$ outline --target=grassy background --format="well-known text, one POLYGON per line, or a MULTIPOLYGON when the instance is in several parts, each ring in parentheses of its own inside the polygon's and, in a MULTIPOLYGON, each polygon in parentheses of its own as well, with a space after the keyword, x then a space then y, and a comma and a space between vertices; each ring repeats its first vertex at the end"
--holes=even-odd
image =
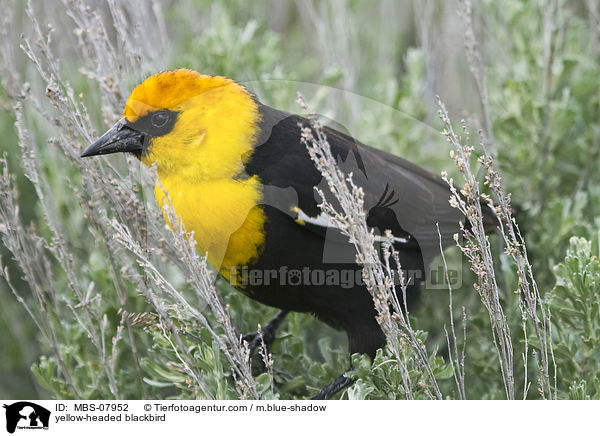
MULTIPOLYGON (((113 74, 101 77, 85 52, 91 49, 85 32, 94 33, 77 22, 79 6, 69 1, 34 2, 32 13, 45 33, 52 23, 52 47, 60 77, 72 86, 75 98, 82 102, 97 133, 108 127, 122 108, 128 90, 152 72, 185 66, 204 73, 226 75, 248 86, 265 104, 299 113, 294 96, 300 89, 314 107, 364 142, 393 152, 438 173, 443 170, 456 174, 437 114, 436 94, 446 103, 452 116, 486 132, 496 151, 507 191, 512 192, 539 287, 551 307, 557 371, 557 396, 573 398, 599 397, 600 334, 598 244, 598 214, 600 206, 600 174, 597 170, 600 129, 600 17, 596 1, 477 1, 472 14, 476 48, 484 65, 486 98, 483 102, 468 56, 474 48, 468 39, 465 50, 465 23, 454 1, 211 2, 188 0, 122 3, 87 2, 103 24, 117 62, 102 66, 113 74), (110 97, 102 86, 110 82, 123 91, 110 97)), ((42 284, 45 292, 56 297, 57 312, 49 318, 81 398, 112 398, 100 356, 69 306, 73 299, 68 274, 52 251, 57 245, 46 215, 49 206, 70 254, 75 258, 78 285, 85 290, 93 282, 99 321, 106 315, 108 331, 117 332, 123 300, 115 294, 115 275, 109 272, 105 247, 73 187, 84 185, 80 171, 54 142, 72 141, 73 146, 86 147, 85 136, 64 138, 63 128, 52 121, 61 114, 47 97, 52 90, 19 46, 29 40, 36 51, 34 31, 23 1, 2 1, 6 16, 1 39, 4 57, 0 152, 5 152, 17 191, 20 219, 28 233, 40 236, 40 250, 49 253, 52 282, 42 284), (24 124, 37 147, 34 161, 44 178, 47 205, 43 205, 23 169, 13 106, 20 102, 24 107, 24 124)), ((274 373, 256 376, 262 397, 301 398, 313 394, 348 368, 345 337, 305 315, 295 315, 285 324, 273 349, 274 373)), ((0 279, 0 328, 0 370, 10 376, 0 379, 0 398, 71 397, 47 342, 4 281, 0 279)), ((118 343, 112 358, 121 397, 203 397, 177 364, 177 356, 156 323, 150 320, 133 325, 144 380, 135 370, 128 337, 118 343)), ((460 319, 461 305, 467 310, 466 389, 468 398, 503 398, 504 392, 490 333, 489 320, 473 288, 468 266, 457 251, 450 250, 449 263, 463 271, 462 287, 455 289, 455 316, 460 319)), ((448 323, 448 294, 443 291, 425 291, 421 305, 410 315, 428 347, 443 391, 450 398, 456 397, 444 349, 443 325, 448 323)), ((229 365, 211 336, 187 319, 180 319, 181 327, 200 332, 201 340, 186 338, 186 345, 215 397, 238 398, 229 365)), ((346 394, 354 398, 401 398, 397 372, 384 351, 374 364, 356 356, 358 383, 346 394)), ((247 332, 266 322, 276 310, 255 304, 219 281, 218 285, 237 331, 247 332)), ((521 359, 523 337, 514 270, 506 259, 498 255, 497 274, 501 278, 502 298, 514 338, 515 360, 521 359)), ((0 256, 15 289, 33 306, 34 296, 4 237, 0 256)), ((130 314, 153 312, 135 282, 124 277, 122 282, 130 314)), ((537 397, 535 371, 532 366, 526 380, 521 360, 514 365, 518 392, 532 382, 529 398, 537 397)), ((182 274, 164 262, 164 274, 184 292, 192 293, 182 274)), ((125 161, 117 155, 107 160, 124 172, 125 161)), ((154 202, 141 190, 142 202, 154 202)), ((502 249, 492 237, 498 254, 502 249)))

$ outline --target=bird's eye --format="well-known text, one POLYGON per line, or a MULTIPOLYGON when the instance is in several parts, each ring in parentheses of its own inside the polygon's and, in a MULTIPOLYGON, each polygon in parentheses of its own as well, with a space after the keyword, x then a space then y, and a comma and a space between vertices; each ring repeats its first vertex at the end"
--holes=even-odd
POLYGON ((155 112, 152 112, 145 115, 133 122, 128 124, 129 127, 139 132, 143 132, 151 137, 157 137, 165 135, 169 133, 175 124, 177 117, 177 113, 166 109, 162 109, 155 112))
POLYGON ((168 113, 161 111, 152 115, 151 120, 152 126, 155 128, 160 128, 165 126, 168 122, 170 118, 168 113))

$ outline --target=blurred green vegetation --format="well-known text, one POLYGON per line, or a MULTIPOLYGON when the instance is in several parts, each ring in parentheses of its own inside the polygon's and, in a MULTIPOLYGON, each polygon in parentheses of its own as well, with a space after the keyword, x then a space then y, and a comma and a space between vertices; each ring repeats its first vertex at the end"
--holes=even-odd
MULTIPOLYGON (((177 67, 188 67, 204 73, 225 75, 249 86, 265 104, 299 113, 294 96, 299 89, 307 93, 313 108, 335 120, 364 142, 393 152, 438 173, 442 170, 455 174, 437 115, 434 95, 440 95, 455 116, 481 126, 481 106, 463 49, 462 24, 453 2, 287 2, 270 1, 252 2, 189 0, 162 3, 167 38, 154 63, 141 64, 142 71, 119 72, 132 87, 149 72, 177 67)), ((512 194, 538 284, 551 309, 559 398, 600 398, 598 371, 600 341, 598 231, 600 204, 600 174, 597 170, 600 133, 600 22, 588 10, 592 2, 488 0, 476 4, 474 16, 479 45, 486 67, 491 129, 506 188, 512 194)), ((275 391, 270 393, 270 377, 261 374, 256 379, 265 397, 304 398, 312 395, 349 368, 345 337, 307 315, 292 314, 279 332, 273 350, 275 391)), ((53 205, 74 256, 86 260, 80 279, 94 282, 103 295, 101 309, 113 330, 119 322, 120 301, 114 290, 114 279, 106 268, 106 249, 98 240, 64 177, 79 181, 77 169, 46 139, 56 135, 54 127, 30 111, 28 128, 35 134, 42 157, 40 164, 49 184, 53 205)), ((0 280, 0 328, 0 370, 11 376, 0 379, 1 398, 68 398, 70 394, 45 341, 4 282, 0 280)), ((466 390, 468 399, 504 398, 504 390, 490 333, 489 319, 474 290, 469 270, 455 248, 448 253, 450 266, 463 269, 462 287, 454 292, 455 319, 460 319, 462 305, 467 311, 466 390)), ((141 324, 135 327, 149 397, 187 398, 194 395, 189 380, 177 367, 174 352, 156 326, 141 324)), ((86 398, 111 398, 106 378, 85 331, 66 315, 54 321, 60 326, 60 340, 80 393, 86 398)), ((446 291, 425 291, 419 307, 410 315, 435 358, 431 361, 443 391, 456 398, 443 329, 448 322, 448 296, 446 291)), ((96 105, 98 90, 79 70, 80 62, 70 23, 58 1, 56 7, 36 5, 42 25, 47 19, 70 30, 54 37, 54 45, 61 56, 61 72, 82 97, 99 131, 104 128, 105 109, 96 105)), ((20 214, 26 229, 30 224, 49 241, 52 237, 30 183, 23 175, 10 98, 1 96, 6 109, 0 113, 0 153, 6 153, 20 196, 20 214)), ((353 358, 357 381, 345 398, 403 398, 397 372, 384 349, 372 363, 360 355, 353 358)), ((199 329, 200 340, 185 342, 218 398, 237 398, 229 366, 208 334, 197 326, 181 326, 199 329)), ((277 311, 254 303, 220 280, 218 284, 237 330, 247 333, 266 323, 277 311)), ((505 259, 497 262, 505 306, 514 336, 515 356, 520 356, 524 345, 514 271, 505 259)), ((139 398, 144 394, 130 354, 121 350, 118 359, 118 383, 125 398, 139 398)), ((21 295, 31 295, 6 247, 0 246, 0 255, 21 295)), ((152 309, 128 282, 127 297, 130 312, 141 313, 152 309)), ((18 55, 21 76, 34 84, 33 92, 44 98, 32 67, 18 55)), ((19 1, 12 4, 16 31, 25 31, 28 20, 19 1)), ((67 289, 67 279, 56 265, 54 286, 67 289)), ((522 364, 514 364, 520 392, 525 384, 522 364)), ((18 36, 9 33, 3 42, 17 51, 18 36)), ((528 398, 537 398, 536 386, 531 387, 528 398)), ((493 238, 496 251, 501 252, 501 244, 493 238)), ((123 166, 117 156, 109 162, 123 166)))

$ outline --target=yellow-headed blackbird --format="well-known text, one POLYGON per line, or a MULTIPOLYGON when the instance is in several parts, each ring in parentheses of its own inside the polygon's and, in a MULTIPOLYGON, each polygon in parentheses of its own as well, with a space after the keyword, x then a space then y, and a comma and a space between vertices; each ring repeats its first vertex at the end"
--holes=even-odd
MULTIPOLYGON (((162 188, 155 188, 156 201, 162 206, 167 192, 187 231, 193 231, 199 252, 208 254, 208 261, 240 291, 261 303, 283 309, 264 332, 271 340, 275 329, 287 311, 305 312, 348 334, 350 353, 365 353, 372 357, 386 340, 376 320, 373 300, 361 279, 360 267, 355 263, 355 250, 319 209, 315 186, 330 195, 321 173, 316 169, 301 139, 301 125, 308 125, 307 119, 263 105, 243 87, 228 78, 202 75, 186 68, 153 75, 135 88, 128 99, 121 119, 81 155, 90 156, 121 152, 131 152, 148 166, 155 164, 162 188)), ((402 268, 410 281, 407 294, 409 300, 415 297, 431 259, 439 254, 438 223, 444 245, 450 245, 463 217, 449 205, 449 188, 441 179, 401 158, 365 145, 337 130, 325 126, 324 131, 333 153, 344 172, 353 174, 354 180, 364 191, 368 226, 381 236, 388 229, 392 231, 402 268)), ((349 382, 342 376, 322 392, 319 398, 327 397, 349 382)))

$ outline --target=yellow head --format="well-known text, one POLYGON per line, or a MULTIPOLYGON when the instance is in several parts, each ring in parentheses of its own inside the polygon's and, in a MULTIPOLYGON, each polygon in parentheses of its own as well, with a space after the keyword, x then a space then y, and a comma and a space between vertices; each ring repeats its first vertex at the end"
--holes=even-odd
POLYGON ((206 76, 187 69, 181 69, 153 75, 135 88, 128 99, 121 119, 107 132, 84 152, 82 157, 120 152, 132 152, 147 166, 156 165, 161 185, 154 188, 158 204, 164 208, 166 191, 169 195, 176 213, 183 220, 186 230, 194 232, 198 249, 203 253, 208 252, 211 264, 226 275, 228 266, 245 265, 257 256, 264 241, 262 230, 265 219, 264 214, 258 206, 262 197, 261 185, 257 177, 243 177, 244 163, 250 156, 257 135, 260 117, 257 104, 245 89, 228 78, 206 76))
POLYGON ((88 156, 126 151, 133 152, 146 165, 156 164, 159 175, 176 171, 181 177, 196 179, 200 181, 233 177, 243 169, 243 161, 255 139, 259 117, 257 105, 248 92, 232 80, 224 77, 202 75, 186 68, 154 74, 136 87, 128 98, 122 118, 117 124, 84 152, 82 156, 88 156))

